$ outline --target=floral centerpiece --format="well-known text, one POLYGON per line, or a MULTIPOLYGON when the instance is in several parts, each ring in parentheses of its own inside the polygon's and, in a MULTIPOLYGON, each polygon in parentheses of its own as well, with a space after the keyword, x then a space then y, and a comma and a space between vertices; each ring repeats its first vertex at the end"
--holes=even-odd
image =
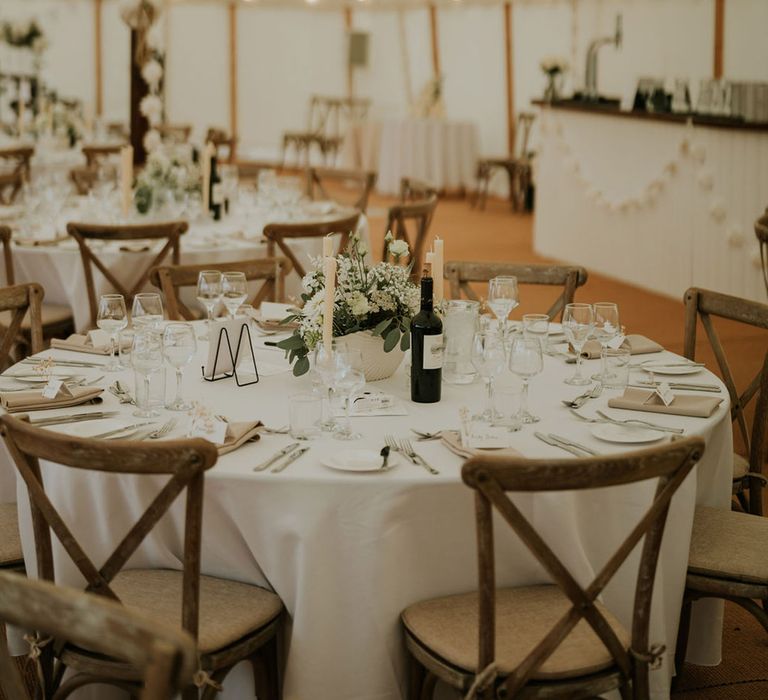
POLYGON ((169 197, 179 201, 186 194, 200 192, 201 188, 201 174, 199 166, 193 162, 187 154, 177 151, 168 153, 158 150, 152 152, 147 159, 146 165, 137 178, 135 196, 136 209, 141 214, 147 213, 152 207, 159 208, 169 197))
POLYGON ((20 48, 28 48, 38 54, 42 53, 47 46, 47 42, 39 25, 36 20, 33 19, 26 22, 5 22, 0 25, 0 36, 8 45, 20 48))
POLYGON ((38 114, 34 122, 34 133, 38 137, 48 134, 68 144, 72 149, 82 137, 84 132, 84 121, 79 108, 67 105, 61 102, 56 103, 47 105, 46 109, 38 114))
POLYGON ((557 100, 559 98, 560 88, 558 82, 561 76, 567 71, 569 66, 567 60, 561 57, 556 57, 550 56, 541 60, 540 67, 547 77, 547 83, 544 94, 544 100, 550 102, 557 100))
MULTIPOLYGON (((403 353, 410 347, 410 319, 419 310, 420 291, 410 280, 410 267, 399 264, 400 260, 408 255, 408 244, 401 240, 393 240, 391 234, 387 234, 388 249, 394 259, 393 263, 383 262, 369 267, 365 260, 367 249, 356 233, 351 239, 347 251, 338 256, 337 279, 334 302, 333 337, 345 337, 351 344, 356 340, 363 340, 370 352, 372 339, 382 353, 395 353, 386 365, 372 363, 371 371, 366 371, 366 379, 382 378, 388 369, 390 375, 399 366, 403 353)), ((322 267, 322 258, 314 261, 314 269, 303 278, 302 308, 284 320, 285 323, 297 322, 298 326, 290 337, 278 343, 293 364, 293 375, 300 376, 309 370, 309 354, 322 340, 325 283, 322 267)))

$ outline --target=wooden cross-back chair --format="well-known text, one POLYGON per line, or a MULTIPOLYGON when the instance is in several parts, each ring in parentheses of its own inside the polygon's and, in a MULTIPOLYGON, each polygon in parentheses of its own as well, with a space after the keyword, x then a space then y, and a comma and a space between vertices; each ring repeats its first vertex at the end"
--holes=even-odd
POLYGON ((762 267, 763 275, 766 288, 766 292, 768 292, 768 209, 761 217, 757 219, 754 226, 755 234, 759 244, 762 267))
POLYGON ((86 145, 82 146, 82 152, 85 157, 87 167, 95 167, 100 165, 102 161, 112 156, 119 155, 124 144, 117 144, 113 145, 109 145, 86 145))
POLYGON ((83 196, 87 195, 95 185, 98 180, 99 175, 97 166, 78 166, 70 169, 70 178, 78 195, 83 196))
POLYGON ((192 132, 192 125, 188 124, 174 124, 166 123, 156 127, 163 139, 175 144, 184 144, 188 142, 192 132))
POLYGON ((21 192, 24 184, 24 179, 21 172, 16 171, 14 172, 0 173, 0 205, 8 206, 13 204, 16 200, 21 192))
POLYGON ((28 182, 30 177, 31 165, 31 160, 34 154, 35 149, 31 146, 23 146, 19 147, 0 148, 0 163, 11 166, 7 169, 13 172, 20 173, 23 181, 28 182))
MULTIPOLYGON (((68 557, 85 580, 85 591, 121 602, 127 607, 151 615, 156 621, 182 628, 191 634, 198 645, 199 667, 216 683, 221 683, 233 666, 248 659, 255 667, 263 661, 269 671, 261 677, 258 696, 273 700, 278 697, 275 637, 283 609, 279 597, 257 586, 201 575, 202 518, 205 474, 216 462, 218 454, 215 445, 202 439, 174 440, 150 445, 139 441, 121 440, 109 442, 80 438, 37 428, 6 414, 0 418, 0 431, 28 492, 32 518, 38 578, 55 581, 58 556, 54 556, 52 533, 56 536, 64 557, 68 557), (155 484, 157 495, 147 499, 147 508, 99 567, 67 523, 73 517, 62 514, 48 495, 41 465, 44 459, 50 469, 142 477, 149 489, 155 484), (125 568, 132 556, 177 500, 184 500, 182 570, 125 568)), ((41 657, 46 688, 58 689, 56 698, 64 698, 84 684, 104 682, 122 686, 136 680, 135 671, 114 659, 102 657, 84 649, 63 644, 46 645, 41 657), (75 672, 62 682, 64 668, 75 672), (54 656, 60 661, 54 674, 54 656)), ((183 693, 185 700, 199 697, 196 687, 186 688, 183 693)), ((215 689, 210 685, 201 696, 207 700, 215 695, 215 689)), ((78 509, 78 522, 87 522, 88 514, 78 509)))
POLYGON ((233 164, 236 160, 236 146, 238 140, 236 136, 230 136, 227 132, 222 129, 214 127, 209 127, 206 134, 205 143, 209 142, 213 144, 216 150, 216 155, 217 159, 233 164), (222 157, 224 152, 226 152, 226 158, 222 157))
POLYGON ((267 241, 267 257, 275 257, 277 247, 290 262, 294 271, 302 278, 306 275, 306 269, 287 242, 292 239, 313 238, 320 238, 327 235, 340 234, 340 239, 336 254, 337 255, 346 249, 351 235, 356 232, 359 220, 360 213, 356 210, 353 214, 330 220, 314 222, 288 223, 270 223, 264 229, 263 234, 267 241))
MULTIPOLYGON (((768 305, 757 302, 698 288, 689 288, 684 295, 685 313, 684 356, 694 361, 696 352, 697 320, 701 322, 718 365, 722 379, 727 388, 731 403, 731 420, 736 424, 749 458, 733 453, 733 491, 744 511, 762 515, 762 491, 766 484, 763 467, 766 456, 764 446, 756 445, 755 438, 762 436, 768 417, 768 408, 754 414, 751 435, 745 410, 758 392, 761 380, 761 371, 757 372, 743 392, 739 393, 727 356, 713 322, 713 318, 720 318, 741 323, 756 328, 768 330, 768 305)), ((754 348, 758 354, 768 358, 768 335, 766 335, 766 345, 754 348)))
POLYGON ((161 290, 165 297, 167 314, 170 320, 193 320, 200 317, 188 308, 180 299, 179 290, 184 287, 194 287, 197 283, 199 273, 204 270, 217 270, 222 272, 235 271, 244 272, 247 281, 263 280, 264 282, 250 302, 254 308, 258 308, 262 301, 284 301, 284 280, 291 263, 285 258, 264 258, 224 263, 210 263, 190 265, 162 266, 153 268, 150 273, 150 280, 154 286, 161 290))
POLYGON ((180 264, 180 236, 188 230, 188 224, 184 221, 133 225, 111 225, 89 224, 71 222, 67 226, 67 231, 78 243, 83 264, 91 316, 91 322, 94 327, 96 323, 98 301, 92 267, 96 267, 117 292, 125 296, 127 305, 131 303, 133 298, 148 282, 151 269, 159 264, 170 254, 172 264, 180 264), (118 280, 113 272, 98 258, 88 243, 93 240, 110 241, 166 240, 160 250, 144 267, 138 280, 130 287, 118 280))
MULTIPOLYGON (((194 640, 188 633, 159 623, 146 616, 134 613, 111 601, 44 581, 31 580, 17 574, 0 571, 0 621, 33 631, 37 639, 66 639, 79 646, 91 649, 105 655, 124 659, 140 672, 143 686, 138 700, 168 700, 180 689, 191 684, 196 667, 196 652, 194 640)), ((0 633, 0 689, 7 700, 32 700, 23 683, 16 663, 9 653, 5 635, 0 633)))
POLYGON ((432 185, 427 182, 408 177, 402 177, 400 183, 400 201, 404 203, 428 200, 434 196, 438 196, 438 190, 432 185))
POLYGON ((438 678, 467 693, 469 697, 588 698, 619 688, 623 698, 646 700, 649 696, 648 666, 659 661, 663 652, 648 640, 654 577, 671 497, 703 454, 704 440, 689 437, 665 446, 616 456, 563 460, 533 460, 482 455, 468 460, 462 468, 462 479, 475 493, 479 577, 477 591, 413 604, 402 613, 407 647, 414 662, 410 697, 427 700, 438 678), (507 493, 590 490, 649 481, 658 480, 649 508, 586 587, 580 585, 507 493), (494 512, 504 520, 553 580, 553 584, 497 589, 495 577, 494 512), (630 632, 596 599, 642 539, 642 546, 635 593, 632 626, 630 632))
POLYGON ((537 264, 522 264, 499 262, 467 262, 449 261, 444 264, 444 274, 449 282, 451 298, 459 299, 463 293, 469 300, 480 301, 479 297, 470 284, 474 282, 487 282, 495 276, 515 276, 519 284, 562 286, 562 292, 546 312, 551 320, 561 315, 566 304, 573 302, 575 290, 586 283, 589 275, 584 267, 537 264))
POLYGON ((29 317, 27 323, 30 353, 34 354, 43 350, 42 319, 41 310, 44 293, 43 288, 37 283, 28 283, 0 288, 0 312, 3 323, 0 327, 2 331, 2 343, 0 343, 0 368, 4 369, 17 360, 11 356, 22 336, 25 317, 29 317))
MULTIPOLYGON (((438 203, 438 196, 434 195, 421 201, 398 204, 389 208, 385 233, 390 231, 394 240, 404 240, 408 243, 412 268, 411 275, 414 280, 420 278, 422 273, 427 235, 438 203)), ((385 240, 382 256, 385 261, 389 258, 388 244, 385 240)))
POLYGON ((311 200, 321 199, 339 201, 336 189, 330 195, 325 186, 329 184, 343 188, 347 191, 351 190, 355 197, 352 201, 340 203, 366 213, 369 198, 377 178, 377 173, 373 172, 309 167, 307 171, 307 195, 311 200))

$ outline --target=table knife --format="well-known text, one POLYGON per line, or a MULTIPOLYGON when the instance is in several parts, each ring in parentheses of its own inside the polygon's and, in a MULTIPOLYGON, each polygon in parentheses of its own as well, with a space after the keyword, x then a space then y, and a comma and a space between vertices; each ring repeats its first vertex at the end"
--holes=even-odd
POLYGON ((94 435, 88 436, 88 439, 105 439, 123 433, 136 430, 145 426, 150 425, 153 421, 145 421, 122 427, 101 433, 94 435))
POLYGON ((93 363, 84 361, 66 360, 59 359, 55 358, 25 358, 22 362, 26 364, 39 364, 44 359, 52 359, 55 365, 73 367, 80 367, 105 369, 108 366, 104 363, 93 363))
POLYGON ((282 457, 288 454, 299 447, 299 443, 295 442, 280 450, 271 457, 253 468, 253 472, 263 471, 273 464, 282 457))
POLYGON ((29 423, 34 426, 43 426, 79 422, 91 420, 97 420, 114 417, 119 414, 117 411, 110 411, 106 412, 92 412, 48 417, 35 420, 30 420, 29 423))
MULTIPOLYGON (((719 393, 721 393, 721 386, 710 384, 687 383, 677 382, 669 382, 669 387, 673 389, 719 393)), ((659 386, 658 382, 653 383, 649 382, 643 382, 630 384, 627 386, 638 388, 655 388, 659 386)))
POLYGON ((300 457, 310 449, 309 447, 303 447, 287 455, 282 463, 274 467, 271 471, 271 473, 277 473, 282 471, 290 464, 296 460, 300 457))
POLYGON ((572 447, 582 451, 588 454, 596 457, 598 453, 590 448, 584 446, 580 444, 560 436, 555 435, 550 433, 548 437, 558 443, 572 447))
POLYGON ((551 446, 560 448, 570 453, 575 456, 579 457, 583 457, 584 455, 576 449, 567 445, 558 442, 546 435, 540 432, 535 432, 534 435, 540 440, 551 446))

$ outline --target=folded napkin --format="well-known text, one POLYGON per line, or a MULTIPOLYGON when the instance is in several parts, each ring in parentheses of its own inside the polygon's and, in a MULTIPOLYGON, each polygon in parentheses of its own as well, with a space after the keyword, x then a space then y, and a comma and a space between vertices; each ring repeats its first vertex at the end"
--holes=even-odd
POLYGON ((501 456, 513 456, 518 457, 522 454, 516 450, 511 448, 497 449, 473 449, 462 446, 460 435, 458 431, 443 431, 441 437, 442 444, 455 454, 463 458, 468 459, 474 456, 485 455, 491 454, 501 456))
POLYGON ((268 319, 263 320, 259 319, 255 319, 255 322, 258 327, 264 331, 287 332, 294 330, 299 326, 298 322, 282 323, 280 321, 268 319))
MULTIPOLYGON (((663 347, 654 341, 642 335, 636 334, 632 334, 626 336, 621 348, 629 349, 631 355, 636 355, 653 353, 664 351, 663 347)), ((590 340, 584 344, 581 355, 584 359, 599 359, 601 355, 602 345, 596 340, 590 340)))
POLYGON ((218 451, 219 455, 224 455, 237 449, 247 442, 256 441, 260 439, 260 431, 263 427, 260 421, 229 423, 228 426, 224 444, 218 446, 218 451))
POLYGON ((722 398, 686 395, 676 395, 671 404, 667 407, 654 390, 650 390, 630 387, 626 389, 623 395, 609 400, 608 406, 613 408, 696 417, 707 417, 711 416, 723 400, 722 398))
POLYGON ((102 345, 101 344, 94 346, 89 336, 78 334, 72 334, 66 340, 53 338, 50 343, 52 348, 55 348, 98 355, 108 356, 111 352, 110 344, 102 345))
POLYGON ((62 392, 54 399, 47 399, 42 397, 42 388, 28 391, 0 392, 0 405, 6 410, 11 413, 69 407, 87 403, 95 400, 103 393, 103 389, 95 387, 71 387, 66 392, 62 392))
POLYGON ((69 240, 69 236, 59 236, 49 239, 30 239, 18 238, 14 239, 14 242, 17 246, 24 247, 56 246, 65 241, 69 240))

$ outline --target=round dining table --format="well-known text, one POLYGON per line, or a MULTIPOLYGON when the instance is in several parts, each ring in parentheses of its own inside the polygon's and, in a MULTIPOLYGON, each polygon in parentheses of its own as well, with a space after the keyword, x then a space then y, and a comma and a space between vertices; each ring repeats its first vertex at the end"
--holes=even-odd
MULTIPOLYGON (((288 435, 272 431, 221 458, 206 475, 203 524, 202 573, 265 586, 280 595, 288 614, 284 644, 284 697, 288 700, 395 700, 406 697, 406 657, 399 613, 415 601, 476 589, 477 569, 473 492, 461 482, 462 460, 440 440, 417 441, 412 429, 426 432, 459 429, 461 409, 478 410, 485 399, 482 384, 443 385, 442 401, 433 405, 410 402, 407 357, 393 377, 367 385, 366 390, 391 396, 390 415, 367 415, 351 418, 362 439, 345 443, 326 433, 305 443, 309 450, 281 472, 254 471, 254 467, 294 440, 288 435), (387 435, 411 439, 416 451, 440 473, 435 474, 395 453, 391 469, 363 473, 339 470, 346 449, 382 449, 387 435)), ((616 418, 643 418, 705 438, 706 453, 672 500, 657 569, 649 642, 666 646, 661 668, 651 671, 652 698, 669 698, 674 652, 695 505, 730 507, 732 439, 728 395, 718 378, 704 368, 695 379, 718 385, 722 402, 708 419, 610 409, 606 403, 622 390, 606 389, 579 410, 590 417, 600 408, 616 418)), ((627 486, 581 491, 514 495, 514 501, 582 586, 587 586, 648 508, 656 484, 644 482, 627 486)), ((160 483, 155 477, 96 473, 41 464, 47 491, 77 538, 97 564, 108 555, 154 496, 160 483)), ((184 395, 232 421, 259 420, 275 431, 288 424, 289 396, 314 390, 312 374, 294 377, 280 350, 264 345, 275 337, 254 333, 255 361, 266 369, 258 383, 238 388, 233 379, 204 382, 200 368, 208 354, 208 341, 199 342, 197 358, 184 372, 184 395)), ((582 392, 562 382, 574 369, 560 356, 545 356, 543 373, 531 379, 531 408, 542 420, 511 435, 511 445, 527 458, 573 458, 569 453, 536 439, 534 431, 553 432, 606 455, 639 447, 605 442, 592 435, 593 426, 574 417, 561 401, 582 392)), ((178 501, 131 558, 128 567, 181 568, 184 503, 178 501)), ((548 575, 500 519, 496 525, 497 583, 505 587, 551 582, 548 575)), ((709 601, 696 607, 688 659, 701 663, 719 663, 723 607, 709 601)), ((629 628, 639 553, 635 550, 602 594, 603 603, 629 628)), ((61 426, 57 429, 84 437, 136 421, 129 407, 105 391, 101 408, 120 411, 116 418, 61 426)), ((31 576, 36 571, 28 498, 21 478, 16 485, 23 549, 31 576)), ((250 672, 243 664, 226 679, 222 699, 252 696, 250 672)), ((75 585, 83 583, 76 569, 55 542, 58 582, 75 585)), ((0 500, 12 500, 13 466, 6 454, 0 463, 0 500)), ((101 387, 118 379, 133 388, 132 371, 109 374, 98 368, 76 370, 88 379, 104 375, 101 387)), ((158 425, 175 414, 180 420, 167 438, 184 437, 187 417, 162 410, 158 425)), ((44 353, 60 359, 94 359, 71 351, 52 350, 44 353)), ((517 386, 517 377, 507 372, 495 384, 517 386)), ((659 431, 656 446, 669 441, 671 435, 659 431)), ((586 360, 586 373, 597 370, 598 361, 586 360)), ((633 368, 631 382, 647 375, 633 368)), ((102 691, 81 697, 108 697, 102 691)))

